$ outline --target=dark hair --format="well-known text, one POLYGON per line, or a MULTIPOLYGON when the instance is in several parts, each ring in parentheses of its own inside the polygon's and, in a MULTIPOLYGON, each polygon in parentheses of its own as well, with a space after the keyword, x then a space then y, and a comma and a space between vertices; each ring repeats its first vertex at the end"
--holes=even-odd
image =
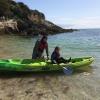
POLYGON ((47 36, 43 36, 41 40, 41 42, 44 42, 44 39, 47 39, 47 36))
POLYGON ((55 49, 56 50, 60 49, 60 47, 56 46, 55 49))
POLYGON ((42 39, 42 40, 47 39, 47 36, 43 36, 42 39))

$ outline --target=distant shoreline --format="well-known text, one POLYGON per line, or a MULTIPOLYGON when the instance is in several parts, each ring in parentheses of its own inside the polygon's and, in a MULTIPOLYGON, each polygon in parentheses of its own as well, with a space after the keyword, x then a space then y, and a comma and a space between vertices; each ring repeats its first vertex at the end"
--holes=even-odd
MULTIPOLYGON (((26 32, 12 32, 15 30, 8 31, 8 29, 4 30, 6 29, 1 29, 0 31, 0 35, 9 35, 22 36, 29 36, 29 37, 33 36, 37 36, 42 33, 37 33, 36 31, 36 34, 33 34, 27 35, 26 32)), ((80 31, 76 29, 68 29, 66 30, 65 30, 61 32, 55 33, 57 32, 53 33, 51 33, 45 32, 47 33, 43 35, 53 35, 66 33, 70 33, 76 31, 80 31)))

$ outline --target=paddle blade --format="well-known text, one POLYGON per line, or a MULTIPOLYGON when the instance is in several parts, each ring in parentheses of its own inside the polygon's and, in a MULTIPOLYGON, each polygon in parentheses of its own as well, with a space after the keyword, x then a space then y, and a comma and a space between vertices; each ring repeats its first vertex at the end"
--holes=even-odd
POLYGON ((63 67, 63 70, 64 74, 69 75, 71 75, 73 73, 73 69, 70 67, 65 68, 67 67, 63 67))

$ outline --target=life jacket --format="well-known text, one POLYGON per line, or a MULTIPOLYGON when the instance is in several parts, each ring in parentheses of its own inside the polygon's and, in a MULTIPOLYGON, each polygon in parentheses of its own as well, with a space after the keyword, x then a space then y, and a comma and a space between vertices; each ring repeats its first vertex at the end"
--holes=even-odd
POLYGON ((56 60, 56 62, 59 58, 60 57, 60 53, 58 53, 55 51, 54 51, 51 56, 51 60, 56 60))
POLYGON ((39 45, 39 46, 38 50, 42 52, 43 52, 43 50, 47 48, 48 45, 47 42, 43 42, 41 41, 39 45))

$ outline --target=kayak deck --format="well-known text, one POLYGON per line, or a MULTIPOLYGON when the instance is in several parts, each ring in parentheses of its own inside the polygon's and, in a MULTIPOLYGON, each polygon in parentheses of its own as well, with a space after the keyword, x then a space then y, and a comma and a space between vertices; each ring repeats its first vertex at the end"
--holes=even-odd
POLYGON ((89 66, 93 61, 94 60, 93 57, 84 57, 82 58, 78 58, 70 59, 72 60, 68 63, 54 64, 52 64, 50 60, 48 61, 46 61, 42 59, 35 59, 37 60, 29 59, 6 59, 8 60, 2 59, 0 61, 0 70, 16 71, 32 71, 36 72, 43 71, 60 71, 64 69, 61 67, 70 67, 74 69, 76 69, 80 67, 87 66, 89 66))

